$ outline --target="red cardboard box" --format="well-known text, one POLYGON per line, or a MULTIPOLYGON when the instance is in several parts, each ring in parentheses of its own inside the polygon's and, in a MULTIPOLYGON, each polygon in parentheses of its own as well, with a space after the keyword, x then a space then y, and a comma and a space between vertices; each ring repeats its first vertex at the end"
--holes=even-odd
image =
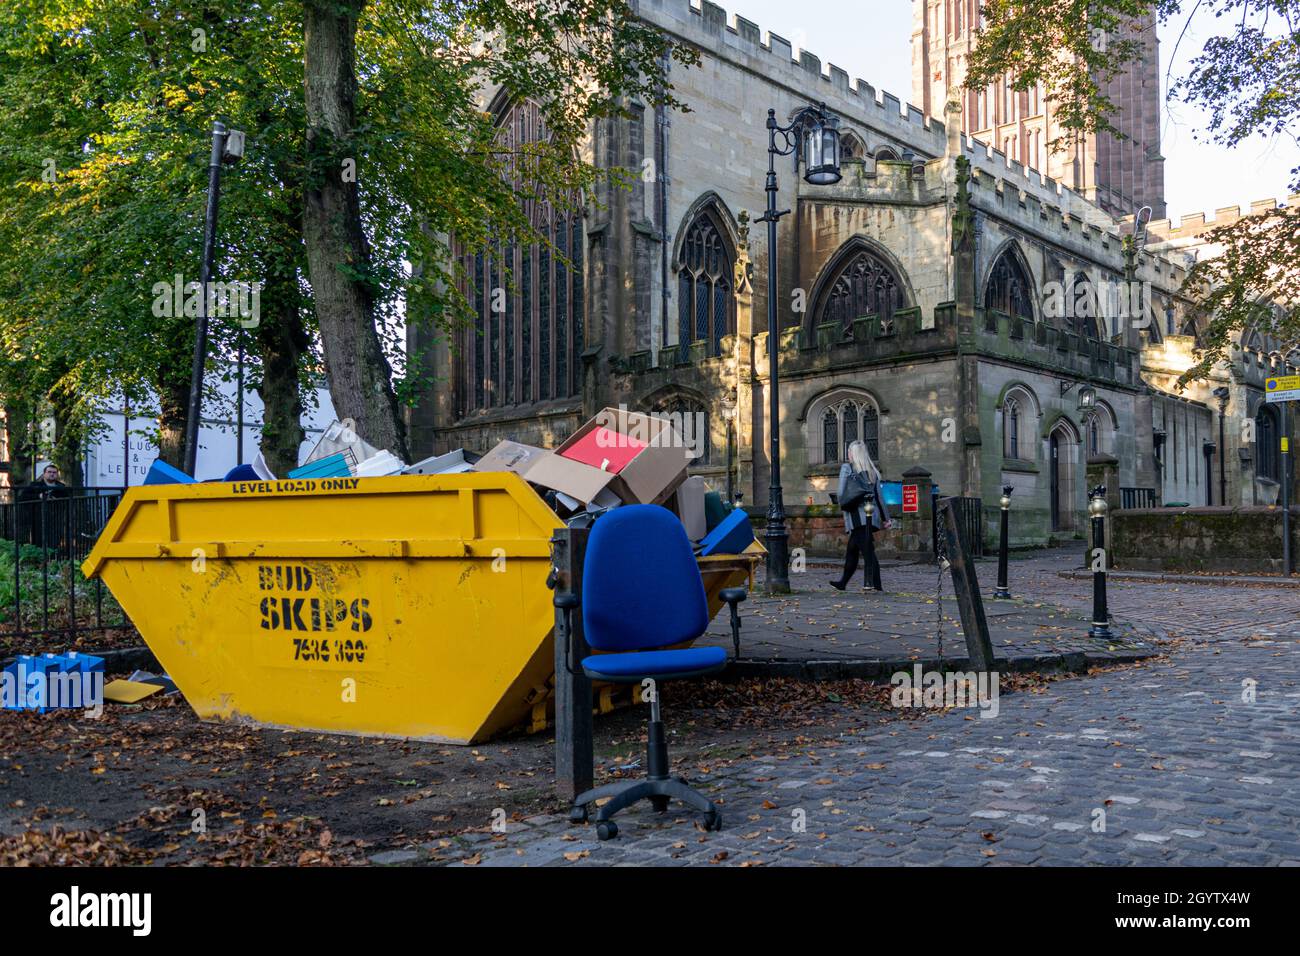
POLYGON ((556 449, 557 455, 568 458, 571 450, 577 448, 594 448, 605 459, 615 462, 614 452, 634 451, 613 476, 631 496, 629 503, 663 504, 685 479, 692 452, 669 420, 621 408, 605 408, 556 449))
POLYGON ((607 428, 600 426, 576 439, 570 446, 567 442, 560 454, 564 457, 615 474, 619 473, 646 447, 646 443, 614 432, 607 428))

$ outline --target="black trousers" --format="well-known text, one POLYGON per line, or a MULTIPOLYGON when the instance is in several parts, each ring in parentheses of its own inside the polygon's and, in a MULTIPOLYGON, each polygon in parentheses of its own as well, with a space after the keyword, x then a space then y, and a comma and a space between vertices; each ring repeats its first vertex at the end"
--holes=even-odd
POLYGON ((860 554, 864 563, 864 586, 883 591, 879 563, 875 555, 874 547, 868 552, 866 534, 871 533, 868 528, 858 526, 855 518, 855 526, 849 535, 844 571, 840 582, 847 585, 856 571, 860 554))

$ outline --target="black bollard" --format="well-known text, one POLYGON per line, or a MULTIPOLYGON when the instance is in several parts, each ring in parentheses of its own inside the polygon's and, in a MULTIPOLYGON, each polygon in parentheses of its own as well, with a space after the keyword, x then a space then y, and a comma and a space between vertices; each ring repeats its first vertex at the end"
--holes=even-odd
POLYGON ((1010 496, 1013 490, 1012 486, 1007 485, 1002 487, 1002 495, 1000 499, 1000 538, 997 586, 994 595, 994 599, 1011 599, 1008 583, 1009 516, 1010 496))
MULTIPOLYGON (((875 506, 874 493, 869 493, 866 498, 863 507, 866 516, 865 541, 866 567, 863 572, 872 574, 874 580, 880 580, 878 564, 874 544, 874 514, 875 506)), ((878 586, 874 590, 883 591, 883 586, 878 586)))
POLYGON ((1089 510, 1093 531, 1093 545, 1092 558, 1094 565, 1093 590, 1093 620, 1090 637, 1102 640, 1111 640, 1113 636, 1110 628, 1106 588, 1106 578, 1107 556, 1105 548, 1105 521, 1108 509, 1105 497, 1106 491, 1105 486, 1098 486, 1090 492, 1089 510))

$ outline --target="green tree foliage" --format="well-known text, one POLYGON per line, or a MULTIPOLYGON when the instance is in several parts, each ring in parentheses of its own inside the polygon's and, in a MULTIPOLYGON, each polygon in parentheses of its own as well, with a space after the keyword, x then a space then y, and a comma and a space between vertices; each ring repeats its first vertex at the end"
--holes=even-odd
MULTIPOLYGON (((1178 27, 1181 35, 1190 17, 1217 24, 1219 31, 1191 61, 1187 75, 1173 78, 1169 94, 1208 112, 1207 136, 1229 149, 1255 136, 1296 138, 1300 133, 1300 0, 1031 0, 983 0, 984 26, 971 59, 966 84, 973 91, 1009 75, 1014 89, 1026 89, 1041 81, 1067 134, 1094 131, 1120 135, 1112 121, 1117 107, 1105 94, 1106 82, 1125 70, 1144 49, 1135 37, 1138 24, 1153 17, 1178 27)), ((1224 254, 1201 260, 1190 272, 1183 291, 1193 300, 1204 329, 1199 363, 1183 376, 1184 381, 1205 375, 1228 351, 1242 330, 1254 327, 1287 343, 1286 352, 1300 344, 1300 203, 1293 202, 1270 213, 1246 217, 1211 230, 1204 239, 1224 254)), ((1299 167, 1281 187, 1300 194, 1299 167)), ((1061 137, 1051 145, 1058 150, 1066 145, 1061 137)))
MULTIPOLYGON (((89 420, 108 397, 122 392, 137 406, 149 389, 159 397, 159 442, 165 459, 178 465, 188 395, 194 314, 158 314, 156 285, 197 280, 207 185, 208 130, 216 116, 255 130, 247 162, 225 180, 217 278, 264 282, 262 327, 256 330, 232 321, 213 322, 213 356, 230 356, 241 342, 255 359, 283 322, 302 323, 300 224, 302 110, 291 91, 300 74, 298 21, 287 4, 165 0, 127 4, 99 0, 14 0, 0 9, 0 89, 11 108, 0 113, 0 292, 5 305, 0 330, 9 359, 31 366, 27 394, 61 396, 64 409, 89 420)), ((297 362, 288 371, 295 396, 300 368, 297 362)), ((290 441, 295 459, 300 436, 290 441)))
MULTIPOLYGON (((310 23, 332 35, 324 48, 355 59, 354 128, 314 124, 311 133, 312 189, 330 187, 337 195, 319 199, 341 211, 321 219, 336 223, 347 216, 352 200, 336 178, 347 160, 354 160, 360 218, 341 233, 320 237, 337 247, 326 259, 340 264, 353 288, 329 290, 340 306, 324 308, 317 288, 317 305, 327 365, 335 348, 339 365, 373 352, 371 328, 397 369, 397 396, 408 401, 432 384, 414 374, 419 364, 403 353, 402 327, 423 322, 445 332, 468 314, 450 247, 453 240, 469 248, 538 241, 527 211, 531 200, 571 205, 600 173, 582 150, 596 120, 624 113, 631 99, 682 107, 660 76, 663 56, 694 64, 698 56, 635 18, 625 0, 354 0, 348 3, 309 2, 310 23), (494 114, 484 108, 497 90, 505 97, 537 101, 550 137, 508 152, 501 148, 494 114), (341 17, 337 23, 325 22, 329 12, 341 17)), ((401 421, 388 422, 398 404, 387 391, 377 394, 359 374, 352 390, 331 388, 339 408, 378 440, 401 443, 401 421)), ((306 62, 308 94, 321 85, 310 47, 306 62)), ((349 112, 343 99, 319 110, 325 118, 349 112)), ((337 59, 328 56, 322 66, 332 69, 337 59)))
MULTIPOLYGON (((159 440, 166 460, 179 464, 188 392, 193 316, 155 315, 156 284, 197 278, 202 243, 210 124, 217 117, 249 134, 244 162, 224 174, 216 279, 263 282, 259 325, 214 321, 211 354, 229 359, 242 344, 268 409, 262 447, 279 470, 292 466, 300 439, 301 384, 313 371, 363 360, 383 372, 361 398, 366 414, 347 416, 359 399, 347 386, 334 388, 333 403, 364 432, 366 415, 378 408, 401 451, 400 396, 430 384, 406 377, 402 327, 409 320, 450 328, 465 311, 448 253, 453 238, 466 244, 533 239, 519 185, 556 203, 571 202, 597 173, 578 153, 594 120, 620 112, 631 98, 680 105, 655 79, 669 41, 633 17, 627 0, 7 0, 0 13, 0 286, 0 345, 6 356, 0 384, 6 403, 47 404, 57 394, 61 413, 89 419, 108 397, 123 392, 137 405, 148 389, 161 399, 159 440), (308 14, 341 17, 354 63, 348 95, 355 106, 347 126, 309 141, 304 86, 308 14), (317 277, 341 276, 360 312, 343 317, 311 287, 304 219, 312 192, 341 181, 343 201, 354 205, 348 243, 327 248, 317 277), (518 156, 502 153, 485 95, 496 88, 540 102, 551 136, 518 156)), ((694 55, 679 47, 670 54, 687 63, 694 55)))

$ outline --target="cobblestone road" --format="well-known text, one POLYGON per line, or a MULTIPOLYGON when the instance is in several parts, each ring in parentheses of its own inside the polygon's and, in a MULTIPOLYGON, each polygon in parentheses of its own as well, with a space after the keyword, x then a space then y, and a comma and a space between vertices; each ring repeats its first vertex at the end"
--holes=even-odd
MULTIPOLYGON (((591 826, 571 826, 561 818, 537 818, 510 826, 504 835, 470 834, 456 853, 486 865, 1089 864, 1300 864, 1300 590, 1116 583, 1111 590, 1115 615, 1152 622, 1174 640, 1164 657, 1000 697, 998 716, 980 719, 976 710, 949 710, 886 726, 872 726, 775 756, 755 755, 692 781, 723 806, 726 829, 705 834, 684 814, 656 815, 644 804, 619 813, 620 838, 599 844, 591 826)), ((1083 610, 1091 606, 1089 585, 1059 577, 1058 572, 1079 562, 1067 554, 1016 561, 1011 582, 1016 595, 1083 610)), ((894 581, 933 579, 930 568, 891 568, 894 581)))

